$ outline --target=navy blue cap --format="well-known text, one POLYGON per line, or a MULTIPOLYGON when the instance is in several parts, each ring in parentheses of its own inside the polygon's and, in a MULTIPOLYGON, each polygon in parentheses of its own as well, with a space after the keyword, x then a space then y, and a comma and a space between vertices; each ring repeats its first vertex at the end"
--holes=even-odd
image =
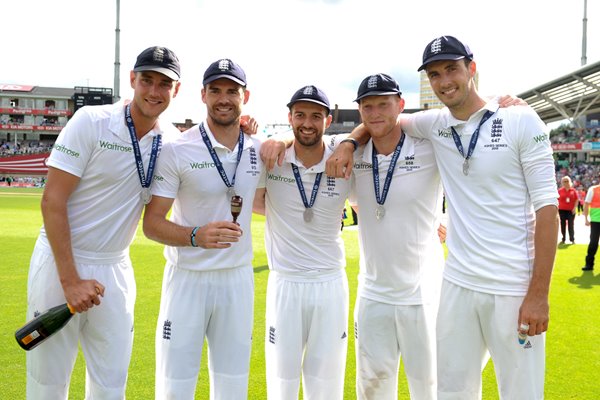
POLYGON ((134 72, 149 71, 154 71, 162 74, 177 82, 180 78, 180 66, 179 61, 174 52, 164 47, 154 46, 146 49, 139 54, 133 69, 134 72))
POLYGON ((434 61, 445 60, 457 60, 465 58, 472 60, 473 58, 473 54, 469 47, 461 42, 453 36, 442 36, 435 39, 428 44, 423 53, 422 64, 419 68, 418 71, 425 69, 426 65, 434 61))
POLYGON ((330 113, 330 104, 328 98, 324 92, 318 88, 312 85, 308 85, 303 87, 295 92, 290 101, 286 106, 291 109, 292 105, 299 101, 306 101, 318 104, 326 108, 328 113, 330 113))
POLYGON ((220 60, 213 62, 207 69, 204 74, 203 81, 203 85, 204 85, 221 78, 227 78, 245 87, 247 85, 246 78, 246 74, 240 66, 229 59, 220 59, 220 60))
POLYGON ((361 83, 358 90, 357 97, 354 101, 359 102, 363 98, 369 96, 398 95, 399 97, 402 93, 397 82, 390 76, 386 74, 380 73, 375 75, 371 75, 365 78, 361 83))

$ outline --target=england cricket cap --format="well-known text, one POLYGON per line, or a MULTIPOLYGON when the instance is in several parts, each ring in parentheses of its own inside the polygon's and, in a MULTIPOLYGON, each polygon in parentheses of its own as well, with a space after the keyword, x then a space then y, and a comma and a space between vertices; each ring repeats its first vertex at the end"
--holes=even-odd
POLYGON ((162 74, 177 82, 180 78, 180 64, 178 59, 174 52, 165 47, 154 46, 146 49, 139 54, 133 69, 134 72, 149 71, 154 71, 162 74))
POLYGON ((465 58, 472 60, 473 58, 473 54, 469 47, 461 42, 453 36, 441 36, 431 41, 426 47, 423 53, 422 64, 418 69, 418 72, 426 68, 426 65, 434 61, 445 60, 457 60, 465 58))
POLYGON ((326 108, 329 115, 330 112, 330 104, 328 99, 325 93, 321 90, 313 85, 308 85, 310 86, 305 86, 295 92, 290 101, 286 106, 291 109, 292 105, 297 102, 301 101, 305 101, 314 103, 322 106, 326 108))
POLYGON ((365 78, 361 83, 358 90, 357 97, 354 101, 359 103, 362 98, 369 96, 373 96, 396 95, 401 96, 402 93, 397 82, 390 76, 386 74, 380 73, 375 75, 371 75, 365 78))
POLYGON ((220 78, 226 78, 235 82, 245 87, 247 84, 245 71, 237 64, 229 59, 220 59, 220 60, 213 62, 207 69, 204 74, 203 81, 203 86, 220 78))

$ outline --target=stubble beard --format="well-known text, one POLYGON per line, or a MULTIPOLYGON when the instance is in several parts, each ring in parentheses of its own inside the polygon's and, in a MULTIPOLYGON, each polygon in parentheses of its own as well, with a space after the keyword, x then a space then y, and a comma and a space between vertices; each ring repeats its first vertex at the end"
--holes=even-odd
POLYGON ((298 129, 294 131, 295 140, 297 140, 299 144, 300 144, 305 147, 314 147, 321 143, 322 141, 322 133, 320 134, 317 133, 314 137, 310 138, 304 138, 298 129))
POLYGON ((209 113, 210 118, 216 126, 219 126, 224 128, 228 128, 234 126, 239 126, 240 122, 240 117, 241 113, 237 112, 236 112, 234 116, 230 117, 218 117, 213 113, 209 113))

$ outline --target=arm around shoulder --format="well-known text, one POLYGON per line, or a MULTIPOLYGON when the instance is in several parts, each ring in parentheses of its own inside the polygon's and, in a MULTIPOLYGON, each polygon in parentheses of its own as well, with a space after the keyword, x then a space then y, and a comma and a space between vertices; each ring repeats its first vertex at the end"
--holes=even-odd
POLYGON ((326 174, 332 177, 349 179, 351 175, 353 166, 353 154, 359 146, 367 143, 370 137, 369 133, 365 126, 361 123, 353 129, 351 133, 340 140, 331 156, 326 160, 326 174))
POLYGON ((261 144, 260 153, 261 158, 265 166, 268 171, 272 170, 276 164, 280 166, 282 165, 285 155, 286 149, 292 145, 294 141, 294 136, 293 132, 285 132, 273 136, 266 140, 261 144))

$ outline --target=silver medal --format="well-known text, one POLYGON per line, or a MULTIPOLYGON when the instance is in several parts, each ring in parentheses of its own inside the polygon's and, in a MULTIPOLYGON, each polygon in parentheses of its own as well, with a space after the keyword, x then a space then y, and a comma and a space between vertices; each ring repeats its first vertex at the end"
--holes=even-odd
POLYGON ((468 159, 464 159, 463 166, 463 173, 465 176, 468 175, 469 171, 469 163, 468 159))
POLYGON ((307 208, 304 210, 303 217, 304 221, 307 222, 307 223, 312 221, 313 215, 313 211, 311 208, 307 208))
POLYGON ((144 204, 148 204, 150 202, 152 198, 152 194, 150 188, 143 188, 140 194, 142 200, 144 204))
POLYGON ((236 195, 236 194, 235 190, 233 186, 229 187, 228 187, 227 191, 227 195, 228 199, 230 199, 236 195))
POLYGON ((378 205, 375 212, 377 220, 381 220, 385 215, 385 207, 384 209, 383 205, 378 205))

